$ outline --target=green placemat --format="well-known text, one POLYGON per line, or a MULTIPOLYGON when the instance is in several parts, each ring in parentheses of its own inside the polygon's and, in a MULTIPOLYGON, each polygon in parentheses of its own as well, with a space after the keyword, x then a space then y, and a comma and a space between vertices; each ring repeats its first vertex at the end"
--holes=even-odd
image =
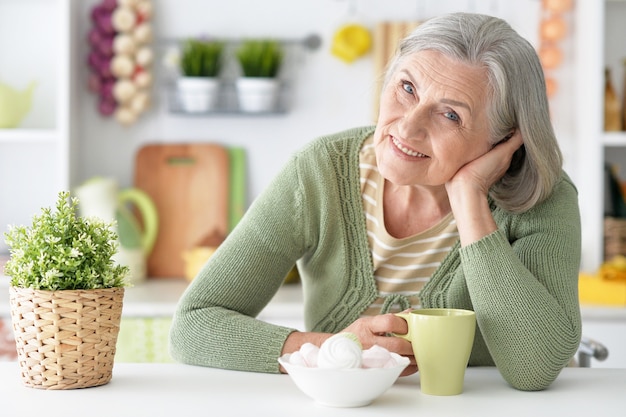
POLYGON ((168 336, 171 323, 171 318, 124 318, 121 322, 116 349, 115 362, 174 362, 171 358, 168 351, 168 336))

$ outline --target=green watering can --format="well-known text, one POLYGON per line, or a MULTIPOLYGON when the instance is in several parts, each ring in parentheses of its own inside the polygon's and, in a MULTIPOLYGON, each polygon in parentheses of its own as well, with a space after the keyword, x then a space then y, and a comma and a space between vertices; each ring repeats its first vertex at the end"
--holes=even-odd
POLYGON ((27 88, 21 91, 19 91, 4 83, 0 82, 0 128, 14 128, 18 126, 26 115, 31 110, 33 92, 36 85, 36 82, 31 82, 27 88))
POLYGON ((119 242, 119 250, 114 259, 120 264, 130 266, 130 283, 137 283, 146 279, 147 259, 153 248, 157 237, 158 229, 158 216, 156 207, 151 198, 144 192, 135 188, 129 188, 119 191, 116 181, 110 178, 95 177, 85 182, 74 190, 79 200, 79 209, 81 216, 90 217, 98 217, 108 222, 116 219, 119 242), (131 204, 136 208, 141 218, 142 227, 130 208, 131 204))

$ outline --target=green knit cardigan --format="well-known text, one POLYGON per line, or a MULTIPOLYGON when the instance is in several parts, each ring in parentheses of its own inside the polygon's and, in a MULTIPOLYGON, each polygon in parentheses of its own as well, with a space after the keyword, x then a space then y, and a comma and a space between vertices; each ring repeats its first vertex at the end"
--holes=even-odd
MULTIPOLYGON (((319 138, 294 154, 270 185, 252 204, 236 228, 201 270, 180 299, 170 331, 170 353, 175 360, 190 364, 238 370, 279 373, 278 358, 285 340, 293 330, 254 319, 274 296, 287 273, 297 261, 303 287, 305 328, 300 330, 337 333, 355 321, 377 296, 359 181, 359 152, 362 142, 373 133, 373 127, 363 127, 319 138)), ((492 204, 492 211, 499 230, 466 247, 455 246, 421 292, 422 307, 447 307, 475 310, 478 326, 469 365, 496 366, 506 381, 515 388, 525 390, 543 390, 555 379, 577 350, 581 335, 581 321, 578 300, 578 277, 581 246, 579 212, 576 189, 564 173, 549 199, 523 214, 511 214, 492 204)))

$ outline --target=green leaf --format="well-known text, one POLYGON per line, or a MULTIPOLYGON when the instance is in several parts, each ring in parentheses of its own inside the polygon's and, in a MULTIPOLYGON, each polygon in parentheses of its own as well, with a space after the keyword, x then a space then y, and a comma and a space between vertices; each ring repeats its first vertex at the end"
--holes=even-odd
POLYGON ((214 77, 218 76, 221 70, 223 62, 223 57, 224 43, 219 41, 213 41, 194 39, 188 39, 184 44, 181 62, 181 71, 185 76, 194 77, 214 77))
POLYGON ((240 64, 243 73, 245 77, 264 77, 268 78, 277 76, 283 61, 284 53, 282 46, 277 41, 271 40, 245 40, 237 50, 236 54, 240 64))

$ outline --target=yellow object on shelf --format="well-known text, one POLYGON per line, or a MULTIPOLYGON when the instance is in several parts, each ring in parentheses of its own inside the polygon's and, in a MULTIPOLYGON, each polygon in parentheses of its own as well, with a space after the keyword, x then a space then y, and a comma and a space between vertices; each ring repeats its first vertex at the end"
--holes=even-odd
POLYGON ((579 300, 581 304, 594 305, 619 306, 626 306, 626 281, 605 279, 600 275, 594 275, 582 273, 579 276, 579 300))
POLYGON ((32 81, 26 89, 20 91, 4 83, 0 82, 0 129, 5 128, 17 128, 23 119, 31 109, 34 90, 37 83, 32 81))
POLYGON ((188 281, 192 281, 198 273, 203 266, 213 254, 216 251, 217 247, 210 246, 200 246, 184 252, 183 257, 185 264, 184 273, 185 277, 188 281))
POLYGON ((617 255, 612 257, 609 261, 604 262, 601 266, 598 273, 601 278, 608 281, 619 281, 626 284, 626 257, 621 255, 617 255))
POLYGON ((340 29, 334 34, 331 50, 332 54, 337 57, 348 63, 351 63, 365 54, 370 50, 372 43, 371 34, 367 28, 359 24, 347 24, 339 28, 340 29))

